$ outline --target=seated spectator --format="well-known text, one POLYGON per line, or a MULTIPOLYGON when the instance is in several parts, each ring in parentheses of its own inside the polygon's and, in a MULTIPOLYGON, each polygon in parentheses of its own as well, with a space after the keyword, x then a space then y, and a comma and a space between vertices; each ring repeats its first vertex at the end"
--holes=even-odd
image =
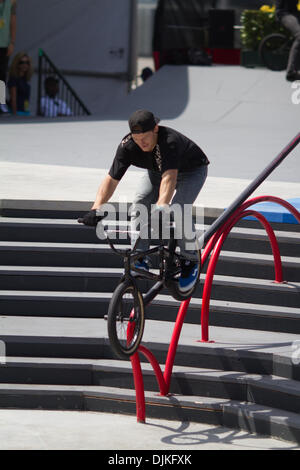
POLYGON ((33 73, 33 70, 31 58, 24 52, 19 52, 14 58, 10 67, 7 86, 9 91, 9 99, 8 103, 9 111, 16 115, 30 115, 29 106, 31 87, 29 83, 33 73))
POLYGON ((40 107, 40 111, 42 116, 47 117, 70 116, 73 114, 71 110, 64 101, 58 98, 57 97, 59 90, 59 81, 54 76, 50 76, 45 79, 44 85, 46 96, 41 98, 40 107))

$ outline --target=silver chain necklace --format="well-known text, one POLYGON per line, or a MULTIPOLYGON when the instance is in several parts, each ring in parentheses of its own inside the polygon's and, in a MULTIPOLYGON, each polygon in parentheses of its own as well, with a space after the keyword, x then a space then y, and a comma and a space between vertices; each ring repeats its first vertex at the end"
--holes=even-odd
POLYGON ((154 154, 159 171, 163 170, 162 169, 162 160, 160 150, 160 148, 158 144, 155 147, 155 149, 154 154))

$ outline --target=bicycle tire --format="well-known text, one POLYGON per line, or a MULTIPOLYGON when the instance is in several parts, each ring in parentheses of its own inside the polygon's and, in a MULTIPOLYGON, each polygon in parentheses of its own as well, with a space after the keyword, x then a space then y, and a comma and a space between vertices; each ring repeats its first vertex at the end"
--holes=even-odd
POLYGON ((196 289, 198 285, 200 277, 201 271, 201 251, 197 249, 198 259, 198 272, 197 277, 194 284, 193 285, 188 291, 183 291, 180 289, 178 280, 174 280, 170 279, 171 280, 166 281, 166 286, 175 300, 183 301, 188 299, 192 296, 196 289))
POLYGON ((144 308, 144 304, 142 295, 134 283, 128 280, 120 283, 114 292, 108 308, 107 323, 108 335, 112 350, 121 359, 127 359, 137 351, 143 335, 145 321, 144 308), (133 330, 132 337, 128 344, 128 329, 131 323, 133 330), (125 299, 126 294, 129 294, 129 298, 125 299))
POLYGON ((286 69, 287 65, 289 49, 289 45, 290 41, 286 36, 280 33, 273 33, 263 38, 259 46, 259 54, 261 61, 262 65, 263 65, 270 70, 275 71, 281 71, 286 69))

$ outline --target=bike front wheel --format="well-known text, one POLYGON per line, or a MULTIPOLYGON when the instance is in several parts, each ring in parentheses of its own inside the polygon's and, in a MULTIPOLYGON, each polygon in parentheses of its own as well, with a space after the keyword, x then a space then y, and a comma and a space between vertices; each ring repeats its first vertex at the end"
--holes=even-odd
POLYGON ((136 352, 141 341, 143 335, 145 319, 144 312, 144 305, 142 295, 136 286, 131 281, 123 281, 116 289, 110 302, 108 312, 107 320, 108 334, 111 346, 115 354, 122 359, 127 359, 136 352))
POLYGON ((281 71, 286 69, 287 65, 290 46, 290 41, 285 35, 278 33, 267 35, 261 42, 259 48, 259 54, 262 64, 269 69, 273 71, 281 71))

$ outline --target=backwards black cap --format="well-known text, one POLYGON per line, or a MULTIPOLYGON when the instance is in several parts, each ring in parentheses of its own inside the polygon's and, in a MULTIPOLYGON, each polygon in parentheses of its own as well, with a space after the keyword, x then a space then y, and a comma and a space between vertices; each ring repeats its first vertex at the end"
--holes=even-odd
POLYGON ((143 133, 148 131, 153 130, 156 125, 160 120, 160 119, 154 116, 152 112, 145 110, 136 110, 130 117, 128 121, 129 122, 129 126, 131 133, 143 133))

